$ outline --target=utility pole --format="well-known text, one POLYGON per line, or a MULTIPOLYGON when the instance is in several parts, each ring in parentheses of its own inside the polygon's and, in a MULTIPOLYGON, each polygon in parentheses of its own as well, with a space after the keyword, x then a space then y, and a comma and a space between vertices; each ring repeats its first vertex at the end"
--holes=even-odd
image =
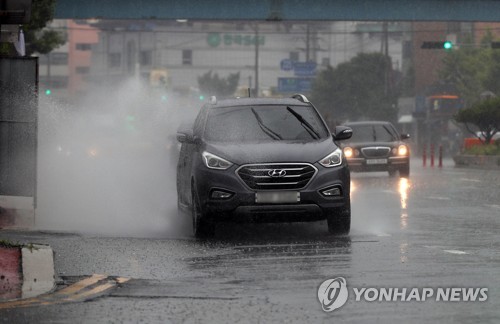
POLYGON ((390 91, 390 75, 392 68, 391 63, 392 65, 389 55, 389 48, 388 35, 388 24, 385 20, 382 25, 381 51, 386 59, 387 61, 387 65, 388 65, 385 72, 384 81, 384 91, 385 95, 388 95, 390 91))
POLYGON ((308 22, 306 25, 306 62, 309 62, 310 58, 310 26, 308 22))
POLYGON ((255 72, 255 96, 258 97, 259 95, 259 30, 258 23, 256 23, 255 26, 255 62, 254 66, 255 72))

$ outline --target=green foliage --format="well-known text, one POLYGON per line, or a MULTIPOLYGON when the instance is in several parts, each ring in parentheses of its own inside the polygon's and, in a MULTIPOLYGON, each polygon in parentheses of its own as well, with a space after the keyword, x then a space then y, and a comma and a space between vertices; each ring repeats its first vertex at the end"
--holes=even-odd
POLYGON ((469 108, 460 110, 455 117, 455 120, 460 123, 464 123, 468 130, 472 133, 474 133, 469 126, 470 123, 478 127, 480 131, 485 135, 484 143, 489 144, 493 136, 498 131, 500 131, 500 97, 495 97, 478 102, 469 108))
POLYGON ((1 239, 0 242, 0 247, 14 248, 15 247, 21 247, 21 244, 12 242, 12 241, 4 239, 1 239))
POLYGON ((218 74, 214 73, 211 70, 197 78, 200 91, 204 94, 225 97, 233 96, 239 84, 240 72, 231 74, 226 78, 220 78, 218 74))
POLYGON ((493 143, 482 145, 477 145, 467 149, 464 152, 464 154, 473 155, 500 155, 500 140, 498 140, 493 143))
POLYGON ((371 119, 395 121, 397 114, 397 94, 391 86, 391 78, 394 74, 390 58, 378 53, 361 53, 348 62, 340 64, 335 68, 329 67, 318 74, 313 84, 311 96, 312 100, 327 120, 334 120, 338 122, 346 120, 371 119))
POLYGON ((56 0, 33 0, 32 2, 31 19, 29 24, 23 26, 23 31, 25 35, 26 51, 27 57, 35 52, 42 54, 46 54, 50 52, 54 49, 65 43, 66 39, 64 34, 60 32, 52 30, 42 30, 53 18, 56 0))
MULTIPOLYGON (((459 92, 461 97, 465 99, 466 106, 470 105, 478 100, 480 94, 486 91, 491 91, 495 93, 500 93, 500 80, 498 76, 500 72, 500 51, 490 48, 489 44, 493 41, 493 36, 490 31, 482 38, 480 47, 473 47, 475 48, 466 47, 447 52, 443 60, 443 67, 439 72, 440 78, 449 84, 454 85, 459 92)), ((466 42, 472 43, 472 40, 466 42)))

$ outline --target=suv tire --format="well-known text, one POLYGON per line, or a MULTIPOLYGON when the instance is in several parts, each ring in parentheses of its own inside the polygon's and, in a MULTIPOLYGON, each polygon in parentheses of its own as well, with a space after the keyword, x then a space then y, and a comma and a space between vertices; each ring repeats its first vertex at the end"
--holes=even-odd
POLYGON ((327 219, 328 229, 329 233, 337 235, 345 235, 349 234, 350 230, 351 222, 351 214, 350 203, 346 207, 338 209, 339 210, 334 211, 327 215, 327 219))
POLYGON ((196 238, 209 238, 215 236, 215 223, 211 220, 207 218, 209 218, 206 214, 202 212, 197 194, 193 191, 192 204, 193 202, 192 209, 192 215, 193 233, 196 238))

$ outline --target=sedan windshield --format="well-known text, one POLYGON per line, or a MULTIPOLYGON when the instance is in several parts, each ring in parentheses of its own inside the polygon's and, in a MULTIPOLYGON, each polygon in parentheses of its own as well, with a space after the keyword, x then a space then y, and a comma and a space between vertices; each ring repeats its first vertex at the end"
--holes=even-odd
POLYGON ((396 132, 390 126, 382 124, 377 124, 373 125, 348 125, 353 129, 353 134, 349 142, 392 142, 398 140, 398 136, 396 132))
POLYGON ((268 105, 266 106, 249 106, 222 108, 212 109, 209 114, 205 129, 205 138, 210 141, 219 142, 253 142, 276 141, 308 141, 328 138, 328 133, 327 129, 317 113, 312 107, 304 106, 268 105))

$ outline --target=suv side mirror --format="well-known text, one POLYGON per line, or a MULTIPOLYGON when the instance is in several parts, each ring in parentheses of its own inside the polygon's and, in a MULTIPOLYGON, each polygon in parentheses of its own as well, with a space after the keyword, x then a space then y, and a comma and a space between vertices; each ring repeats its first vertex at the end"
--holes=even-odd
POLYGON ((335 140, 343 140, 351 138, 353 132, 351 128, 350 127, 342 126, 336 126, 335 128, 335 132, 332 134, 335 140))
POLYGON ((183 131, 178 131, 176 137, 177 141, 181 143, 195 143, 193 131, 191 130, 181 130, 183 131))
POLYGON ((409 139, 410 138, 410 134, 401 134, 400 136, 402 140, 409 139))

